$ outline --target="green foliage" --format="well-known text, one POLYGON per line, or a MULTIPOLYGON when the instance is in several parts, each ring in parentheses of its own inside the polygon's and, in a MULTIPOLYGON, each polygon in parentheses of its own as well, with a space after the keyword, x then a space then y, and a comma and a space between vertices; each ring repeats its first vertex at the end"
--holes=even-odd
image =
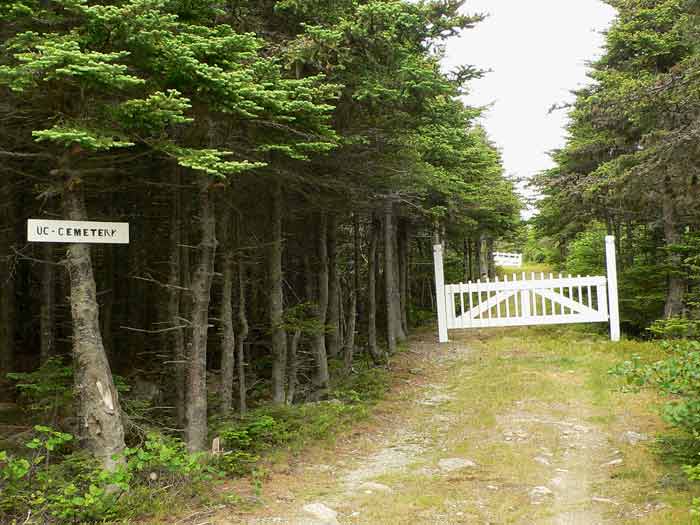
POLYGON ((123 64, 115 63, 129 55, 126 51, 106 53, 81 49, 80 43, 70 35, 42 35, 32 32, 18 34, 8 47, 17 52, 15 56, 18 62, 17 67, 0 66, 0 84, 5 83, 14 91, 22 92, 37 87, 39 82, 64 81, 80 83, 87 87, 103 88, 108 86, 120 89, 132 87, 143 84, 144 80, 127 73, 128 67, 123 64))
POLYGON ((169 147, 164 150, 175 157, 180 165, 185 167, 204 172, 210 175, 225 179, 226 175, 239 173, 251 169, 265 166, 265 163, 252 163, 248 161, 232 161, 224 160, 223 157, 233 155, 233 152, 210 149, 197 149, 189 148, 169 147))
POLYGON ((288 436, 284 422, 264 413, 256 412, 238 421, 225 424, 219 429, 218 434, 221 438, 224 451, 219 460, 220 466, 227 472, 237 475, 245 474, 252 471, 260 458, 260 454, 275 445, 286 443, 288 436))
MULTIPOLYGON (((666 276, 665 267, 650 253, 634 257, 628 262, 624 260, 628 258, 627 247, 624 243, 622 253, 617 253, 619 273, 618 284, 622 327, 629 333, 643 335, 647 327, 663 313, 666 285, 666 276)), ((567 245, 567 253, 562 265, 565 271, 573 275, 606 275, 605 248, 606 229, 602 224, 595 222, 576 235, 567 245)), ((647 247, 648 239, 638 238, 639 245, 647 247)))
POLYGON ((299 330, 303 334, 315 334, 324 331, 326 329, 318 320, 317 316, 314 315, 315 309, 315 304, 308 302, 304 302, 284 309, 283 326, 287 332, 292 332, 299 330))
MULTIPOLYGON (((350 374, 338 374, 332 386, 331 398, 349 406, 355 406, 359 408, 372 405, 383 398, 390 386, 390 376, 385 367, 377 367, 371 360, 363 359, 357 359, 350 374)), ((338 361, 331 364, 342 366, 338 361)), ((361 410, 357 415, 361 415, 361 410)))
MULTIPOLYGON (((700 151, 688 131, 700 106, 697 85, 699 67, 697 37, 700 26, 696 2, 685 0, 664 0, 656 2, 611 1, 619 15, 606 35, 605 54, 592 66, 591 85, 578 91, 568 127, 569 136, 566 146, 553 154, 555 167, 537 177, 537 185, 544 196, 536 222, 540 234, 551 238, 566 251, 579 251, 575 269, 591 265, 580 260, 582 236, 603 224, 618 237, 622 251, 619 255, 622 316, 627 328, 641 334, 655 318, 662 316, 672 278, 675 290, 688 287, 682 311, 673 311, 673 315, 693 315, 698 276, 694 262, 700 253, 700 246, 695 239, 700 219, 695 207, 697 180, 686 175, 697 167, 700 151)), ((678 310, 678 300, 668 300, 668 306, 678 310)))
POLYGON ((175 89, 169 89, 166 93, 158 91, 141 100, 133 99, 126 101, 118 107, 119 117, 129 129, 144 130, 150 135, 158 135, 164 133, 169 126, 192 122, 193 118, 185 116, 185 112, 191 108, 191 102, 175 89))
MULTIPOLYGON (((65 359, 60 357, 49 357, 35 372, 23 373, 8 373, 7 377, 14 382, 24 408, 29 412, 32 419, 55 426, 60 426, 60 423, 68 421, 74 412, 74 388, 73 367, 66 363, 65 359)), ((130 388, 120 376, 114 375, 113 380, 119 393, 128 392, 130 388)), ((125 408, 131 408, 128 401, 125 408)))
MULTIPOLYGON (((690 439, 685 447, 687 453, 694 452, 700 443, 700 341, 693 339, 669 339, 659 343, 668 355, 664 359, 651 363, 645 362, 642 356, 635 356, 612 369, 611 373, 625 379, 628 388, 635 390, 645 387, 654 387, 672 399, 664 405, 662 413, 665 420, 688 435, 690 439)), ((676 321, 671 321, 664 323, 655 323, 653 331, 657 334, 676 336, 687 330, 687 324, 676 321)), ((683 469, 691 482, 700 479, 700 463, 684 465, 683 469)), ((693 504, 697 511, 699 502, 693 504)))
POLYGON ((68 147, 72 145, 78 145, 88 150, 97 151, 133 146, 135 143, 116 138, 99 131, 71 126, 65 126, 59 125, 45 130, 33 131, 32 134, 37 142, 50 141, 68 147))
POLYGON ((606 230, 600 225, 593 225, 592 227, 583 232, 579 233, 573 241, 568 246, 568 251, 564 266, 566 272, 572 275, 605 275, 606 270, 605 255, 605 240, 606 230))
POLYGON ((282 448, 297 450, 309 442, 331 438, 350 423, 367 416, 369 406, 381 398, 389 387, 388 373, 383 369, 373 368, 368 364, 358 363, 354 374, 334 387, 331 400, 299 405, 261 407, 236 420, 222 422, 214 433, 221 438, 224 453, 216 459, 218 467, 231 474, 238 475, 249 473, 253 471, 261 457, 272 450, 282 448))
POLYGON ((210 480, 216 473, 204 460, 204 454, 190 454, 181 440, 151 432, 140 446, 127 448, 124 454, 127 462, 127 472, 143 483, 158 480, 160 484, 172 485, 210 480))
POLYGON ((28 454, 22 456, 0 451, 0 511, 7 517, 25 518, 29 516, 34 520, 28 523, 74 523, 106 519, 115 516, 117 494, 108 487, 126 488, 124 473, 118 472, 113 474, 102 471, 94 460, 75 454, 62 455, 73 439, 71 435, 55 431, 47 427, 37 426, 35 436, 25 444, 28 454))
POLYGON ((671 396, 677 396, 681 398, 668 403, 664 409, 664 416, 667 421, 694 436, 700 436, 700 341, 690 340, 678 340, 661 343, 669 355, 666 359, 650 364, 642 365, 639 357, 624 363, 613 371, 626 378, 629 384, 636 387, 651 386, 671 396))
POLYGON ((550 239, 539 237, 535 228, 530 225, 526 225, 526 237, 523 250, 523 256, 524 262, 537 264, 550 263, 554 261, 554 248, 550 239))
POLYGON ((209 481, 218 475, 218 470, 204 460, 203 456, 189 454, 180 440, 151 433, 140 446, 125 450, 125 463, 112 472, 103 471, 96 460, 71 449, 74 440, 72 435, 56 431, 48 427, 35 426, 35 436, 25 443, 26 454, 14 454, 0 450, 0 511, 4 517, 21 519, 32 518, 25 523, 59 524, 97 522, 149 513, 153 504, 152 497, 167 498, 169 493, 181 497, 184 489, 192 492, 202 481, 209 481))
POLYGON ((700 321, 677 317, 672 317, 674 318, 657 320, 649 326, 649 331, 655 336, 659 338, 670 338, 674 339, 683 338, 689 338, 700 339, 700 321))
POLYGON ((46 419, 60 415, 64 415, 70 411, 73 400, 73 374, 72 367, 66 364, 62 358, 51 357, 36 371, 29 373, 9 373, 7 377, 16 383, 16 387, 20 394, 26 401, 27 408, 31 411, 39 413, 40 417, 46 419))
POLYGON ((253 152, 276 151, 295 159, 308 159, 310 154, 327 152, 334 147, 335 135, 328 122, 339 87, 316 76, 296 79, 284 78, 276 60, 262 54, 262 41, 253 34, 236 31, 232 26, 218 21, 224 12, 219 9, 175 9, 193 15, 182 19, 171 11, 178 3, 140 0, 93 4, 67 0, 50 2, 63 8, 50 11, 54 24, 39 24, 32 18, 39 5, 17 4, 5 15, 19 20, 2 42, 8 57, 0 63, 0 85, 22 97, 32 97, 43 102, 32 105, 33 122, 59 122, 49 129, 24 130, 38 142, 64 149, 76 146, 91 152, 141 145, 175 157, 180 165, 219 179, 264 166, 268 163, 250 158, 253 152), (221 140, 214 128, 235 122, 248 130, 249 141, 221 140), (215 148, 211 141, 216 134, 218 143, 227 142, 231 147, 215 148), (21 30, 25 25, 33 30, 21 30))

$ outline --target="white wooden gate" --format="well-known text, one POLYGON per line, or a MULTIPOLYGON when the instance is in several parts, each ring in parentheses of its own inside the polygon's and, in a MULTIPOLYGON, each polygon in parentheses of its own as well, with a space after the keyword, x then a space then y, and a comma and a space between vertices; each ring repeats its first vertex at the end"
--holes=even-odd
POLYGON ((458 329, 599 322, 610 322, 611 340, 618 341, 620 337, 614 236, 607 236, 606 242, 607 276, 581 277, 536 274, 513 276, 509 278, 445 285, 444 278, 442 245, 434 245, 435 272, 439 335, 440 342, 448 342, 448 329, 458 329))

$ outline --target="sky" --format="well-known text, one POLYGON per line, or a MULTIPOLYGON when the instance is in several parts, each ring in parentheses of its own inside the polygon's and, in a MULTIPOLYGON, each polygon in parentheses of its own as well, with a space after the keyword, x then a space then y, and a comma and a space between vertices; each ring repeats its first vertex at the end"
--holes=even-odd
POLYGON ((611 7, 597 0, 467 0, 465 12, 489 14, 488 18, 474 28, 451 40, 447 47, 444 67, 448 70, 459 64, 469 64, 491 71, 484 78, 472 82, 471 93, 466 99, 471 106, 491 105, 482 120, 491 138, 501 150, 507 175, 521 178, 528 178, 552 165, 548 152, 564 145, 565 137, 566 111, 548 112, 553 105, 573 101, 571 91, 587 83, 587 63, 601 55, 604 38, 602 33, 609 25, 616 14, 611 7))

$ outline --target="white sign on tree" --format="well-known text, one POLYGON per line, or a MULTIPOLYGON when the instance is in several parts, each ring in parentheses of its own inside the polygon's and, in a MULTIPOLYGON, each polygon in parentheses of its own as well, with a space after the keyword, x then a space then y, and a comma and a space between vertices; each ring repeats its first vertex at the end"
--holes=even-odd
POLYGON ((66 243, 115 244, 129 244, 129 223, 78 221, 48 220, 40 219, 28 219, 27 224, 27 242, 66 243))

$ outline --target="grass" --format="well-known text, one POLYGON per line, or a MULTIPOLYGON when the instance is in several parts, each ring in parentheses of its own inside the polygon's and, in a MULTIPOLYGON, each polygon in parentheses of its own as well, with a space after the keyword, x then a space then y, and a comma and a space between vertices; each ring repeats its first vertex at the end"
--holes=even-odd
MULTIPOLYGON (((642 504, 651 500, 664 504, 665 509, 636 516, 620 523, 676 524, 692 523, 688 510, 691 486, 683 481, 677 486, 664 488, 659 482, 669 476, 678 478, 678 464, 662 465, 650 445, 629 446, 616 439, 629 429, 657 436, 669 432, 658 416, 655 408, 661 403, 653 392, 645 391, 638 394, 622 393, 619 379, 608 374, 611 367, 633 355, 641 355, 650 360, 661 357, 661 352, 655 344, 631 341, 613 344, 597 334, 581 327, 552 328, 548 327, 483 332, 469 338, 476 352, 484 357, 476 381, 460 398, 467 406, 473 404, 473 391, 486 392, 479 400, 482 426, 488 426, 495 418, 487 415, 500 413, 515 400, 527 400, 537 407, 543 404, 588 404, 587 410, 579 409, 586 423, 596 425, 614 447, 620 449, 624 460, 624 467, 600 482, 599 490, 606 495, 626 502, 642 504), (508 365, 496 366, 506 356, 508 365)), ((500 478, 537 480, 537 466, 499 459, 495 464, 500 478)), ((557 450, 557 436, 540 426, 535 445, 557 450)), ((495 446, 485 454, 472 450, 485 462, 490 457, 497 457, 499 446, 495 446)), ((509 516, 498 516, 509 523, 509 516)))
MULTIPOLYGON (((427 433, 432 446, 408 471, 384 475, 378 481, 398 488, 392 496, 363 496, 354 506, 363 509, 362 524, 438 523, 441 516, 450 516, 450 523, 496 522, 503 523, 537 522, 564 515, 594 522, 597 518, 614 519, 616 524, 693 524, 688 510, 692 495, 699 492, 679 475, 678 464, 662 464, 653 443, 630 446, 619 439, 627 429, 656 436, 669 432, 654 408, 661 402, 653 392, 623 393, 619 379, 607 373, 615 364, 638 353, 651 360, 661 355, 655 344, 631 341, 614 344, 595 331, 580 327, 479 330, 458 336, 460 342, 472 348, 470 356, 443 373, 441 379, 455 399, 440 406, 441 414, 453 418, 448 434, 435 427, 427 433), (556 474, 555 466, 571 445, 554 422, 573 419, 579 424, 596 429, 583 445, 602 448, 601 456, 584 453, 565 467, 594 480, 590 493, 575 495, 561 508, 531 505, 527 494, 530 487, 548 484, 556 474), (444 476, 434 471, 438 459, 446 457, 466 457, 478 462, 478 471, 444 476), (618 454, 624 461, 623 466, 613 470, 599 465, 618 454), (503 431, 509 428, 524 435, 522 442, 505 441, 503 431), (554 455, 551 467, 532 460, 545 451, 554 455), (590 502, 592 496, 614 500, 617 505, 590 502)), ((434 427, 434 410, 414 411, 410 416, 417 429, 434 427)))
POLYGON ((508 276, 510 280, 512 275, 516 275, 519 278, 524 271, 528 276, 532 273, 539 275, 541 273, 549 274, 552 270, 550 265, 543 263, 524 263, 521 268, 501 267, 496 266, 496 272, 499 277, 508 276))

